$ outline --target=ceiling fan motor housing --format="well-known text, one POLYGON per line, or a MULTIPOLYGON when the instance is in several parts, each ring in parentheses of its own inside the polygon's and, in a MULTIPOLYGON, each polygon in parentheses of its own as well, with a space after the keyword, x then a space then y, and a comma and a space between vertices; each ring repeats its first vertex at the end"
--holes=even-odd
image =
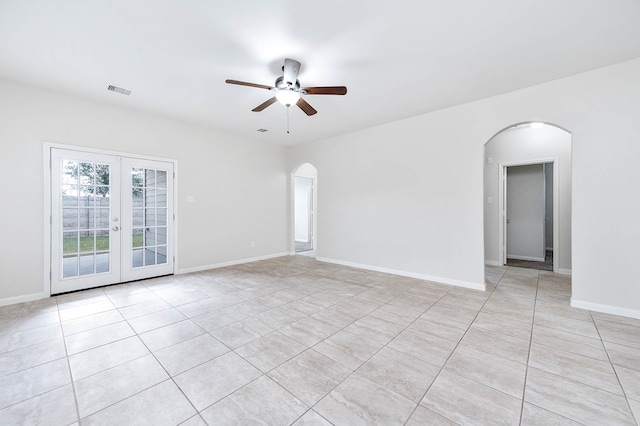
POLYGON ((291 82, 288 82, 284 81, 284 77, 282 76, 277 78, 274 85, 277 90, 288 89, 296 91, 299 91, 300 87, 300 82, 296 78, 295 84, 291 82))

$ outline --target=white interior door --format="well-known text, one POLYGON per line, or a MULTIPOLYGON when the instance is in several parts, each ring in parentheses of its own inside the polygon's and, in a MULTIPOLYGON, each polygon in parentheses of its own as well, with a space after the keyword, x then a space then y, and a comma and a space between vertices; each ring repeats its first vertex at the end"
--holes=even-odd
POLYGON ((294 187, 295 193, 294 200, 294 204, 295 241, 308 243, 312 243, 313 225, 313 178, 301 177, 296 176, 294 179, 294 187))
POLYGON ((508 203, 506 208, 507 214, 507 257, 515 259, 545 262, 545 254, 544 238, 545 230, 545 220, 544 193, 545 189, 543 164, 534 164, 510 167, 507 171, 507 197, 508 203))
POLYGON ((507 186, 507 167, 502 167, 502 198, 501 209, 502 233, 502 264, 506 266, 507 260, 507 238, 508 230, 507 223, 508 225, 507 212, 507 193, 508 195, 507 186))
POLYGON ((63 149, 51 148, 51 294, 55 294, 173 273, 173 163, 168 163, 63 149))

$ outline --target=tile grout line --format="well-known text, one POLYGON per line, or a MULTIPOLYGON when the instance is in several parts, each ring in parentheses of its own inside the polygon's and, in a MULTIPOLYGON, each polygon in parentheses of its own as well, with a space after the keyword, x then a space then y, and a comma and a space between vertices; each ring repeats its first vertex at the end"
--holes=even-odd
MULTIPOLYGON (((170 379, 172 382, 196 412, 196 415, 200 415, 200 413, 191 400, 184 393, 182 389, 175 381, 173 376, 167 371, 165 367, 160 361, 155 354, 148 346, 146 342, 145 342, 131 325, 125 317, 125 320, 129 326, 134 331, 135 335, 145 347, 153 357, 160 367, 164 370, 168 377, 168 379, 155 384, 128 397, 118 402, 120 402, 132 397, 133 396, 152 388, 170 379)), ((173 308, 176 308, 172 304, 168 304, 173 308)), ((206 335, 207 332, 203 329, 206 335)), ((136 358, 138 359, 142 357, 136 358)), ((109 407, 105 407, 105 409, 109 407)), ((194 416, 188 417, 190 418, 194 416)))
POLYGON ((531 329, 529 339, 529 346, 527 354, 527 358, 525 366, 525 374, 522 392, 521 406, 519 424, 522 424, 522 421, 524 409, 526 392, 527 382, 529 369, 529 365, 531 354, 531 350, 533 338, 533 334, 535 325, 535 320, 537 303, 539 287, 540 283, 540 272, 539 270, 536 282, 536 290, 534 300, 533 313, 531 321, 531 329))
MULTIPOLYGON (((317 353, 330 359, 351 371, 346 377, 338 382, 332 389, 327 392, 317 401, 312 405, 308 411, 314 410, 313 411, 324 419, 326 418, 313 409, 314 407, 335 390, 339 386, 349 378, 356 374, 359 369, 383 349, 400 334, 416 321, 432 306, 444 297, 450 291, 447 291, 435 302, 427 308, 416 318, 412 321, 395 336, 376 351, 366 360, 360 364, 360 366, 354 370, 347 366, 313 349, 315 346, 339 332, 344 331, 350 334, 354 334, 345 330, 345 329, 359 320, 375 311, 381 307, 389 304, 389 301, 383 303, 379 306, 362 315, 361 317, 347 324, 335 332, 319 342, 307 348, 304 352, 307 350, 313 350, 317 353)), ((391 389, 375 381, 364 378, 366 380, 374 383, 413 403, 413 401, 391 389)), ((416 403, 416 405, 408 417, 407 421, 410 419, 419 403, 416 403)), ((418 286, 416 285, 405 291, 402 295, 407 294, 405 293, 418 286)), ((401 295, 397 295, 389 300, 393 300, 401 295)), ((322 309, 323 310, 338 304, 338 303, 322 309)), ((275 369, 285 363, 283 363, 273 369, 275 369)), ((372 285, 371 288, 375 288, 372 285)))
MULTIPOLYGON (((237 354, 236 349, 256 341, 264 337, 275 333, 276 332, 299 343, 305 345, 290 337, 289 337, 278 331, 286 326, 283 326, 276 329, 272 330, 268 333, 245 344, 233 349, 228 346, 222 342, 220 342, 230 350, 226 353, 232 352, 257 370, 261 373, 258 377, 246 383, 242 386, 225 396, 214 402, 199 412, 194 405, 194 408, 199 416, 201 416, 201 413, 224 399, 232 395, 263 377, 265 377, 272 381, 286 392, 291 395, 298 400, 300 399, 295 396, 291 392, 269 376, 268 375, 269 372, 274 370, 280 366, 293 359, 302 353, 312 348, 313 347, 307 347, 302 351, 294 355, 290 358, 283 362, 277 365, 277 366, 266 372, 264 372, 250 361, 238 353, 237 354)), ((268 312, 268 311, 282 307, 299 299, 294 300, 282 305, 276 306, 263 312, 268 312)), ((240 320, 223 326, 218 328, 218 329, 233 325, 245 320, 240 320)), ((216 330, 206 331, 208 330, 203 329, 205 332, 218 341, 220 341, 210 333, 216 330)), ((193 404, 190 399, 186 396, 180 387, 176 384, 185 397, 190 403, 193 407, 193 404)), ((301 401, 305 406, 309 407, 300 417, 305 414, 313 408, 301 401)), ((302 297, 300 299, 308 297, 314 297, 311 295, 316 293, 311 294, 306 294, 302 297)), ((321 309, 322 310, 332 306, 336 305, 341 302, 333 303, 333 304, 321 309)), ((272 292, 266 294, 271 294, 282 290, 275 290, 272 292)), ((247 319, 256 317, 256 315, 250 315, 247 319)), ((198 366, 203 364, 212 360, 209 360, 202 363, 198 364, 198 366)), ((305 315, 304 319, 312 316, 310 315, 305 315)), ((195 366, 186 371, 189 371, 197 367, 195 366)), ((215 359, 225 354, 223 354, 211 359, 215 359)), ((214 312, 220 309, 217 309, 210 312, 214 312)), ((191 320, 191 317, 187 317, 187 319, 191 320)), ((169 373, 169 375, 172 380, 173 378, 169 373)), ((245 301, 251 300, 250 298, 245 301)), ((198 326, 201 328, 203 327, 198 326)), ((321 291, 323 290, 318 290, 321 291)), ((262 296, 257 296, 260 297, 262 296)), ((222 309, 224 308, 219 308, 222 309)))
MULTIPOLYGON (((536 296, 534 304, 534 314, 532 320, 532 329, 527 360, 526 369, 525 380, 523 390, 522 405, 521 418, 520 423, 522 423, 522 416, 524 407, 526 390, 526 384, 528 376, 529 365, 529 361, 531 349, 533 342, 533 331, 535 327, 535 322, 536 308, 538 303, 537 296, 539 287, 540 277, 540 273, 538 277, 538 282, 536 286, 536 296)), ((536 405, 538 404, 529 403, 543 410, 565 419, 572 422, 578 422, 562 414, 557 413, 547 408, 536 405)), ((544 370, 544 371, 555 376, 564 377, 544 370)), ((546 346, 546 345, 536 343, 539 345, 546 346)), ((546 302, 540 302, 544 305, 546 302)), ((551 347, 549 348, 555 349, 559 349, 551 347)), ((575 383, 583 384, 579 382, 575 383)))
MULTIPOLYGON (((164 370, 168 377, 167 379, 143 389, 123 399, 117 401, 112 404, 106 406, 95 412, 90 414, 89 416, 99 413, 115 405, 139 394, 171 379, 181 392, 182 394, 182 389, 177 385, 170 374, 166 370, 148 346, 132 326, 129 322, 129 319, 125 318, 120 312, 119 308, 113 305, 113 301, 109 295, 105 292, 106 296, 114 307, 114 310, 118 312, 122 317, 124 319, 113 324, 124 322, 130 327, 134 334, 134 335, 125 337, 79 352, 78 354, 102 347, 134 337, 138 338, 149 352, 148 354, 145 354, 112 367, 103 370, 86 377, 90 377, 113 369, 133 361, 140 359, 149 355, 152 355, 160 367, 164 370)), ((168 303, 170 308, 167 309, 176 308, 172 304, 168 303)), ((74 396, 76 399, 76 406, 77 404, 77 398, 75 394, 75 385, 74 387, 74 396)), ((80 422, 82 419, 78 411, 78 418, 80 422)), ((192 405, 191 401, 185 396, 188 402, 192 405)), ((105 326, 113 325, 111 323, 105 326)), ((194 408, 197 414, 198 410, 194 408)), ((106 326, 96 327, 99 328, 106 326)), ((133 306, 132 304, 127 306, 133 306)), ((65 343, 65 349, 66 347, 66 341, 65 343)), ((70 365, 69 367, 71 373, 70 365)), ((91 329, 95 330, 96 328, 91 329)))
MULTIPOLYGON (((243 360, 249 364, 262 374, 254 379, 248 382, 239 388, 221 398, 197 413, 201 416, 201 412, 211 407, 217 403, 228 397, 232 395, 263 377, 265 377, 270 380, 274 382, 274 383, 303 404, 309 408, 297 418, 294 422, 303 416, 308 412, 313 410, 317 414, 321 416, 324 420, 324 417, 317 413, 313 408, 317 403, 311 406, 308 405, 302 401, 296 396, 283 386, 269 376, 268 373, 274 370, 298 356, 302 353, 312 349, 315 344, 311 346, 307 346, 304 350, 294 355, 276 366, 267 372, 263 372, 260 368, 252 363, 252 362, 236 352, 236 349, 252 343, 264 337, 275 333, 276 332, 301 344, 306 346, 305 344, 278 331, 287 326, 283 326, 273 330, 268 333, 242 345, 237 348, 232 349, 225 345, 232 352, 243 360)), ((308 297, 313 297, 313 294, 325 290, 319 290, 311 294, 306 294, 299 299, 294 300, 279 306, 274 307, 264 312, 268 312, 268 311, 282 307, 301 299, 308 297)), ((350 325, 356 321, 353 321, 325 338, 324 340, 337 333, 338 332, 343 330, 350 325)), ((337 302, 321 309, 317 312, 339 304, 341 302, 337 302)), ((245 320, 240 320, 242 321, 237 321, 219 328, 217 329, 223 328, 243 321, 245 320)), ((307 318, 313 318, 312 315, 305 314, 305 317, 297 321, 307 318)), ((215 338, 211 333, 211 332, 216 330, 206 331, 205 332, 209 334, 215 338)), ((250 315, 247 319, 251 318, 255 318, 257 314, 255 315, 250 315)), ((274 293, 281 290, 276 290, 268 294, 274 293)), ((329 394, 335 387, 331 391, 327 392, 325 396, 329 394)), ((373 310, 368 313, 373 312, 374 308, 373 310)), ((251 300, 250 298, 246 301, 251 300)), ((352 295, 348 297, 353 297, 352 295)), ((318 300, 323 300, 322 298, 318 300)), ((348 378, 351 374, 347 376, 348 378)), ((198 365, 205 364, 203 363, 198 365)), ((205 362, 209 362, 210 360, 205 362)), ((224 344, 223 342, 220 343, 224 344)))
MULTIPOLYGON (((478 310, 472 321, 471 321, 445 361, 443 362, 442 366, 434 365, 426 361, 420 360, 438 368, 438 372, 435 376, 433 380, 419 399, 411 413, 404 423, 405 424, 411 419, 417 409, 417 408, 421 406, 421 402, 424 398, 430 389, 433 384, 437 380, 445 366, 448 361, 457 348, 460 343, 475 320, 475 319, 488 300, 490 296, 489 296, 478 310)), ((415 319, 408 324, 403 330, 404 331, 408 329, 412 325, 420 318, 424 315, 435 305, 439 302, 455 288, 454 286, 449 286, 449 289, 445 293, 426 309, 415 319)), ((443 417, 455 422, 454 420, 450 419, 445 415, 435 412, 443 417)), ((414 357, 409 354, 405 354, 419 360, 419 358, 414 357)), ((492 289, 491 294, 494 293, 492 289)), ((415 330, 419 332, 419 330, 415 330)))
POLYGON ((79 409, 78 399, 75 385, 75 381, 73 377, 73 374, 70 363, 69 354, 65 337, 64 330, 62 326, 62 321, 60 315, 60 310, 58 300, 56 296, 56 302, 59 319, 60 323, 59 323, 62 336, 62 340, 65 348, 65 356, 67 363, 68 371, 73 393, 77 419, 77 423, 81 424, 81 419, 79 409))
POLYGON ((597 324, 592 314, 592 311, 589 311, 590 316, 594 325, 606 354, 613 371, 615 375, 621 390, 630 413, 636 424, 640 424, 639 419, 636 418, 636 414, 631 407, 627 394, 620 380, 618 372, 610 356, 609 351, 606 346, 603 339, 597 324))
MULTIPOLYGON (((393 298, 389 299, 384 302, 375 299, 378 293, 374 292, 370 293, 371 299, 365 296, 357 297, 368 290, 363 290, 355 294, 351 295, 337 303, 335 303, 327 307, 323 307, 320 311, 324 310, 336 305, 343 304, 348 305, 350 299, 355 303, 354 307, 358 308, 359 312, 362 307, 360 301, 374 302, 378 306, 375 308, 373 308, 369 311, 364 313, 358 313, 358 317, 354 320, 350 322, 343 326, 333 333, 329 335, 324 337, 320 342, 325 341, 335 334, 343 331, 357 335, 365 339, 369 339, 369 331, 373 330, 375 333, 376 329, 383 332, 380 334, 374 335, 373 339, 377 342, 384 341, 376 338, 376 336, 386 336, 388 331, 393 331, 394 327, 389 328, 392 330, 389 330, 384 323, 380 323, 380 327, 376 328, 374 327, 356 328, 356 330, 346 330, 347 328, 369 316, 373 316, 372 314, 379 309, 385 306, 396 306, 398 305, 390 305, 389 300, 393 300, 397 297, 404 295, 410 294, 411 289, 416 288, 415 284, 409 288, 402 285, 398 282, 398 288, 402 288, 403 291, 401 295, 397 295, 393 298), (360 334, 361 331, 365 332, 365 334, 360 334)), ((557 296, 562 298, 561 302, 565 304, 566 295, 564 291, 560 291, 556 293, 553 289, 549 288, 549 284, 552 283, 546 279, 544 274, 538 273, 536 286, 535 295, 533 302, 533 315, 530 321, 532 326, 531 330, 529 334, 529 347, 526 360, 525 373, 525 378, 523 386, 523 392, 521 401, 520 416, 520 423, 522 423, 524 414, 525 401, 525 397, 527 392, 527 383, 529 370, 531 369, 533 373, 535 369, 534 367, 530 365, 532 360, 532 353, 533 341, 533 337, 536 320, 540 320, 540 314, 547 314, 543 308, 542 312, 538 312, 543 306, 548 304, 553 305, 559 302, 553 302, 557 296), (528 368, 531 366, 532 368, 528 368)), ((450 295, 463 296, 464 294, 456 292, 457 288, 453 287, 449 287, 444 294, 439 297, 436 301, 431 303, 427 308, 417 310, 416 312, 419 313, 416 318, 407 323, 403 321, 399 321, 402 328, 396 333, 394 332, 393 336, 380 347, 370 356, 364 361, 358 364, 358 366, 353 370, 349 369, 347 376, 330 390, 326 393, 317 401, 312 405, 306 407, 311 407, 306 410, 298 419, 306 415, 311 411, 316 415, 325 418, 316 411, 315 411, 313 407, 316 407, 318 403, 324 399, 332 392, 338 387, 351 377, 356 376, 356 373, 359 374, 365 364, 369 362, 383 350, 389 346, 399 335, 407 330, 418 321, 425 316, 425 314, 429 313, 429 310, 434 309, 435 305, 441 302, 451 303, 449 300, 443 301, 442 299, 450 295)), ((498 294, 495 290, 502 288, 502 289, 506 288, 504 286, 500 286, 500 282, 505 280, 507 278, 507 274, 508 268, 505 268, 498 282, 495 286, 487 284, 489 296, 485 298, 484 302, 480 308, 477 311, 473 319, 466 328, 461 336, 457 341, 454 347, 444 363, 439 369, 437 374, 426 389, 420 400, 422 400, 433 386, 433 385, 438 378, 445 369, 447 364, 457 349, 459 349, 461 344, 463 343, 463 340, 468 333, 480 314, 483 310, 491 299, 494 294, 497 296, 498 294)), ((595 327, 598 334, 598 337, 601 343, 604 347, 609 363, 612 367, 616 376, 618 383, 622 390, 623 394, 626 399, 627 405, 630 409, 629 403, 632 401, 626 397, 626 393, 622 387, 616 366, 614 365, 611 357, 616 354, 613 353, 613 347, 611 353, 608 349, 604 344, 603 335, 597 324, 595 322, 601 320, 595 316, 590 310, 589 313, 591 322, 595 327)), ((305 343, 299 342, 305 347, 298 354, 294 355, 283 362, 279 363, 276 367, 264 373, 258 369, 261 374, 255 379, 245 384, 219 400, 223 400, 233 394, 244 388, 250 384, 263 377, 263 376, 267 376, 267 378, 275 382, 269 375, 271 371, 290 361, 306 351, 310 350, 314 350, 315 345, 311 346, 307 346, 305 343)), ((75 388, 75 382, 73 379, 73 372, 71 369, 70 358, 77 354, 69 355, 69 349, 67 346, 67 342, 66 337, 70 336, 65 336, 64 329, 62 329, 62 338, 65 349, 65 356, 67 360, 67 365, 69 370, 69 374, 71 378, 72 389, 74 396, 74 400, 76 411, 76 415, 79 421, 81 421, 80 417, 78 399, 78 395, 75 388)), ((392 389, 389 388, 375 379, 370 379, 363 376, 358 376, 363 378, 368 382, 378 385, 392 393, 400 396, 413 402, 414 398, 410 398, 400 394, 392 389)), ((119 342, 134 336, 139 339, 141 335, 134 330, 133 331, 133 335, 125 337, 118 339, 113 342, 107 343, 88 349, 87 349, 77 353, 80 354, 90 350, 102 347, 110 344, 115 342, 119 342)), ((62 316, 60 306, 57 299, 55 303, 56 315, 51 317, 53 318, 57 317, 57 326, 62 328, 65 322, 61 320, 62 316)), ((558 416, 563 418, 568 419, 568 417, 558 414, 551 410, 541 407, 536 404, 533 404, 529 402, 532 406, 540 409, 542 414, 542 410, 549 412, 547 415, 551 415, 558 416)), ((197 326, 203 330, 203 336, 206 335, 212 336, 215 340, 219 342, 232 352, 235 352, 235 350, 230 348, 225 344, 217 339, 212 333, 214 331, 210 331, 210 332, 199 326, 197 326)), ((414 405, 413 409, 410 414, 405 423, 411 420, 412 417, 420 417, 416 413, 416 411, 420 405, 420 401, 414 405)), ((312 297, 314 296, 305 293, 305 296, 295 300, 291 300, 283 305, 269 309, 270 310, 278 309, 280 307, 287 307, 291 303, 293 303, 305 297, 312 297)), ((128 397, 108 406, 111 407, 116 404, 134 396, 161 383, 164 383, 164 380, 159 383, 152 385, 147 388, 140 391, 135 394, 128 397)), ((174 298, 173 295, 167 298, 171 299, 176 300, 176 304, 180 300, 184 300, 190 296, 186 295, 182 296, 180 294, 176 294, 174 298)), ((154 352, 150 351, 148 352, 153 355, 156 362, 160 364, 160 365, 168 376, 170 378, 173 380, 173 378, 159 361, 154 352)), ((374 280, 368 281, 368 288, 373 289, 378 287, 378 282, 377 278, 374 280)), ((281 330, 289 325, 295 323, 296 321, 293 321, 293 323, 288 322, 277 329, 270 331, 269 335, 275 331, 277 331, 282 334, 284 334, 281 330)), ((200 412, 194 407, 196 414, 188 418, 187 421, 195 417, 202 420, 200 412)), ((280 385, 277 381, 276 384, 286 392, 294 396, 284 385, 280 385)), ((478 301, 477 298, 469 296, 469 304, 474 301, 474 305, 478 301)), ((301 321, 306 318, 312 317, 313 314, 310 315, 305 312, 302 312, 305 316, 297 321, 301 321)), ((255 275, 255 280, 259 281, 261 275, 269 271, 263 272, 255 275)), ((123 318, 122 321, 127 323, 130 328, 132 323, 128 322, 134 318, 130 319, 123 318)), ((192 406, 194 405, 191 402, 182 391, 179 386, 178 387, 183 395, 192 406)), ((456 330, 455 333, 444 333, 448 336, 451 334, 455 337, 455 334, 459 333, 462 330, 456 330)), ((110 298, 118 296, 114 293, 112 294, 107 294, 109 300, 110 298)), ((194 289, 192 290, 200 291, 200 288, 195 287, 191 286, 189 290, 194 289)), ((170 308, 179 309, 172 304, 167 302, 170 308)), ((427 328, 422 332, 426 334, 432 334, 427 330, 431 329, 427 328)), ((421 360, 421 359, 409 354, 404 353, 409 357, 414 358, 421 360)), ((599 325, 603 327, 602 333, 606 331, 604 326, 605 322, 599 325)), ((189 320, 192 322, 194 321, 188 316, 183 319, 185 320, 189 320)), ((169 347, 174 346, 183 342, 180 342, 171 344, 169 347)), ((470 379, 477 383, 484 384, 478 380, 470 379)), ((163 324, 163 326, 157 327, 154 329, 158 329, 168 326, 163 324)), ((467 304, 463 299, 464 305, 454 305, 457 306, 467 306, 467 304)), ((247 361, 244 357, 240 357, 245 361, 251 365, 254 365, 247 361)), ((207 362, 220 356, 219 355, 204 362, 207 362)), ((577 382, 576 383, 582 386, 586 386, 583 383, 577 382)), ((97 411, 96 413, 108 408, 107 406, 102 409, 97 411)), ((378 318, 384 321, 389 321, 388 319, 382 318, 378 318)), ((319 278, 325 278, 330 276, 324 276, 320 275, 319 278)), ((498 275, 498 274, 492 275, 494 280, 498 275)), ((255 318, 255 315, 251 315, 247 318, 255 318)), ((570 351, 570 353, 574 353, 579 356, 581 354, 570 351)), ((148 351, 147 345, 142 341, 142 342, 148 351)), ((287 336, 288 337, 296 341, 298 341, 297 339, 287 336)), ((209 298, 215 298, 215 296, 209 295, 209 298)), ((634 415, 632 410, 627 410, 633 415, 634 415)), ((496 390, 492 385, 484 385, 491 387, 496 390)), ((603 321, 610 321, 606 317, 603 321)), ((398 323, 392 320, 391 323, 398 324, 398 323)), ((113 309, 117 312, 119 312, 118 308, 113 309)), ((71 403, 70 398, 65 400, 71 403)), ((173 382, 176 387, 177 383, 174 380, 173 382)), ((68 321, 74 321, 77 319, 75 318, 68 321)), ((78 366, 77 365, 74 359, 74 365, 78 366)), ((340 279, 338 277, 330 279, 340 279)), ((558 315, 562 316, 562 311, 558 315)), ((288 295, 284 296, 286 300, 288 295)), ((161 296, 157 296, 163 300, 161 296)), ((76 303, 72 300, 68 301, 76 303)), ((454 317, 459 318, 455 314, 454 317)), ((412 301, 407 301, 408 304, 412 301)), ((434 412, 439 414, 439 412, 435 411, 434 412)), ((631 417, 632 422, 634 417, 631 417)), ((410 306, 404 305, 408 308, 410 306)), ((455 301, 452 302, 452 306, 455 301)), ((597 344, 597 341, 593 342, 597 344)), ((552 348, 555 346, 549 346, 552 348)), ((215 404, 220 401, 216 401, 215 404)), ((76 318, 81 319, 82 317, 76 318)), ((258 338, 265 337, 261 336, 258 338)), ((400 308, 403 306, 398 306, 400 308)), ((252 342, 256 340, 255 338, 252 342)), ((68 410, 70 415, 70 410, 68 410)), ((330 416, 329 418, 334 418, 330 416)), ((254 286, 250 288, 254 288, 254 286)), ((147 314, 149 315, 153 313, 147 314)), ((365 353, 369 351, 365 351, 365 353)), ((338 361, 332 360, 336 362, 338 361)), ((338 363, 342 365, 344 364, 338 363)), ((355 363, 351 363, 355 365, 355 363)), ((405 407, 408 409, 409 407, 405 407)), ((541 345, 545 346, 544 344, 541 345)), ((94 413, 90 414, 93 415, 94 413)), ((538 345, 538 343, 535 344, 538 345)), ((366 344, 365 347, 366 350, 366 344)))
MULTIPOLYGON (((313 411, 324 419, 328 421, 326 418, 316 411, 315 412, 314 407, 334 390, 342 383, 347 380, 347 378, 351 377, 357 370, 352 370, 350 368, 339 362, 330 358, 312 348, 316 347, 315 346, 339 332, 344 331, 350 333, 344 329, 346 328, 354 323, 363 317, 369 314, 380 307, 373 309, 367 313, 366 313, 356 320, 352 321, 320 341, 311 346, 309 346, 303 351, 280 364, 269 371, 270 372, 290 361, 299 355, 309 350, 312 350, 320 355, 328 358, 346 368, 352 372, 347 375, 344 379, 339 382, 330 390, 326 393, 317 401, 313 405, 309 406, 309 409, 295 420, 292 424, 299 420, 303 416, 309 411, 313 411)), ((293 395, 295 398, 299 400, 299 398, 291 393, 289 390, 285 388, 276 381, 269 376, 266 376, 270 379, 273 380, 276 384, 284 389, 289 393, 293 395)), ((334 306, 339 305, 342 301, 328 306, 316 312, 316 313, 334 306)), ((306 318, 311 318, 318 319, 307 314, 306 318)), ((303 343, 291 338, 293 340, 304 345, 303 343)), ((303 404, 307 405, 307 404, 301 401, 303 404)), ((243 357, 247 362, 250 362, 243 357)), ((268 372, 263 374, 268 375, 268 372)), ((353 298, 355 296, 348 296, 353 298)), ((278 331, 280 329, 274 330, 274 331, 278 331)), ((238 356, 242 356, 239 353, 238 356)), ((281 329, 285 327, 280 327, 281 329)), ((380 351, 376 351, 376 353, 378 352, 380 351)), ((287 337, 289 336, 284 335, 287 337)), ((321 300, 323 299, 318 299, 321 300)), ((323 320, 318 320, 321 321, 323 320)), ((332 325, 334 324, 329 324, 332 325)), ((376 354, 372 355, 373 356, 376 354)))
MULTIPOLYGON (((485 300, 481 307, 478 309, 476 314, 473 319, 469 324, 466 329, 445 361, 439 369, 437 374, 432 382, 426 390, 420 399, 420 401, 414 409, 414 410, 405 423, 405 424, 409 421, 420 404, 420 403, 425 397, 444 369, 449 360, 456 350, 483 309, 491 297, 506 274, 508 268, 506 268, 499 281, 492 289, 489 295, 485 300)), ((439 415, 455 423, 458 423, 456 421, 439 412, 434 411, 439 415)), ((454 287, 451 287, 438 301, 445 297, 454 287)), ((485 386, 488 386, 474 380, 468 379, 485 386)), ((493 387, 489 386, 488 387, 493 389, 493 387)), ((500 392, 505 393, 504 392, 497 390, 500 392)))

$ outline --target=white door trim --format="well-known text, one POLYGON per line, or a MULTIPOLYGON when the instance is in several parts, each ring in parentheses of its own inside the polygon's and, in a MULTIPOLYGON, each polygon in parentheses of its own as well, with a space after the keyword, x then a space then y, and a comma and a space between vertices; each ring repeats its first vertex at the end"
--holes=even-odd
POLYGON ((138 154, 94 148, 83 146, 64 144, 44 141, 43 146, 43 191, 44 195, 43 216, 44 241, 43 260, 43 297, 51 297, 51 238, 52 226, 51 222, 52 206, 51 167, 51 152, 52 148, 87 152, 139 159, 165 162, 173 164, 174 178, 172 178, 174 199, 173 208, 174 221, 172 241, 171 242, 174 248, 173 254, 174 258, 174 272, 179 270, 178 235, 178 210, 177 206, 178 170, 178 161, 174 159, 138 154))
POLYGON ((504 215, 506 214, 505 198, 506 168, 516 166, 534 165, 548 163, 553 163, 553 246, 554 250, 553 257, 553 272, 559 273, 559 263, 561 255, 559 236, 559 209, 558 202, 559 198, 558 165, 558 157, 552 157, 546 158, 516 162, 501 163, 498 165, 499 175, 499 222, 498 227, 499 231, 500 251, 500 257, 502 265, 506 265, 506 219, 504 215))

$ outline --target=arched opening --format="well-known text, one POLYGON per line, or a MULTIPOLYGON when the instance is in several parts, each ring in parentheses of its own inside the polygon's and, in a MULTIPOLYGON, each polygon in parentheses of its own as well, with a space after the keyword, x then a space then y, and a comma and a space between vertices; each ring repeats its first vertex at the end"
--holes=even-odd
POLYGON ((552 271, 563 274, 571 275, 571 133, 555 125, 536 122, 527 122, 511 126, 497 133, 484 145, 484 236, 485 264, 492 266, 515 266, 552 271))
POLYGON ((292 174, 292 201, 293 209, 292 252, 296 254, 311 256, 315 256, 317 252, 316 239, 317 222, 316 218, 317 204, 317 170, 311 163, 305 163, 296 168, 292 174))

